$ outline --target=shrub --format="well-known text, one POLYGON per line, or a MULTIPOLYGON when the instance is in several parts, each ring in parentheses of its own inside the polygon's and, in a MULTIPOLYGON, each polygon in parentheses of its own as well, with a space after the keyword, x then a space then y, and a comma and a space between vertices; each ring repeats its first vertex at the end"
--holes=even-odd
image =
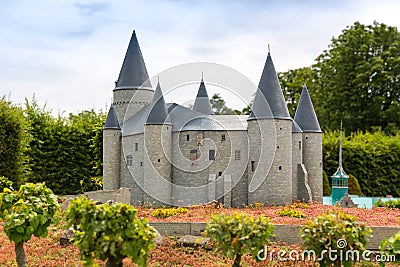
POLYGON ((296 218, 303 218, 307 217, 299 210, 296 210, 289 207, 284 207, 278 211, 278 215, 280 216, 284 216, 296 218))
POLYGON ((92 177, 90 178, 85 178, 81 180, 80 179, 81 189, 82 193, 92 191, 102 190, 103 188, 103 182, 102 177, 92 177))
POLYGON ((326 196, 330 196, 332 195, 332 191, 328 177, 325 171, 323 171, 323 195, 326 196))
POLYGON ((3 192, 3 189, 6 188, 10 189, 12 191, 13 189, 12 184, 13 186, 13 182, 12 182, 5 177, 4 176, 0 176, 0 193, 3 192))
POLYGON ((233 266, 240 266, 241 258, 243 254, 251 254, 257 261, 261 260, 257 256, 260 250, 263 250, 265 244, 268 243, 273 231, 274 227, 267 218, 262 215, 256 219, 254 217, 244 214, 235 212, 234 214, 227 216, 223 214, 218 216, 214 215, 212 217, 207 223, 206 230, 206 236, 210 237, 211 241, 216 242, 216 250, 221 251, 225 256, 234 257, 234 261, 233 266))
MULTIPOLYGON (((329 266, 333 264, 340 267, 342 263, 346 266, 351 266, 353 259, 344 257, 342 261, 339 256, 335 261, 329 257, 329 253, 323 253, 323 252, 336 250, 338 253, 343 250, 343 255, 348 256, 347 251, 358 251, 360 254, 366 249, 367 239, 371 234, 372 230, 357 222, 357 218, 340 211, 336 211, 332 213, 328 212, 318 217, 313 221, 311 221, 305 226, 301 230, 299 235, 303 240, 302 244, 305 249, 314 251, 317 257, 322 257, 321 261, 319 262, 321 266, 329 266)), ((349 256, 353 256, 351 252, 349 256)))
POLYGON ((48 235, 47 228, 54 221, 54 217, 59 206, 56 196, 46 187, 44 183, 38 184, 27 183, 27 184, 21 186, 18 192, 14 192, 7 188, 3 189, 3 193, 0 193, 0 219, 5 218, 4 231, 10 240, 15 243, 15 247, 16 259, 18 266, 26 266, 26 258, 23 244, 31 239, 32 234, 38 237, 44 237, 48 235))
POLYGON ((102 260, 107 260, 107 266, 122 266, 122 260, 127 257, 140 266, 145 266, 148 259, 148 252, 155 247, 155 242, 156 232, 153 227, 149 226, 147 219, 138 219, 136 209, 129 205, 120 203, 96 205, 94 201, 83 197, 72 200, 67 210, 67 222, 68 226, 74 226, 75 230, 74 243, 79 248, 81 257, 85 266, 93 266, 95 258, 102 260))
POLYGON ((165 218, 181 214, 187 213, 188 211, 188 209, 181 207, 177 207, 179 208, 159 208, 152 212, 152 216, 156 218, 165 218))
POLYGON ((393 255, 395 258, 396 262, 400 262, 400 231, 388 239, 384 239, 381 243, 380 246, 380 250, 384 253, 388 253, 385 255, 393 255))
POLYGON ((31 135, 28 130, 30 126, 28 122, 25 118, 21 108, 13 104, 4 97, 0 97, 0 174, 6 177, 15 184, 14 186, 19 187, 25 180, 29 173, 29 159, 26 154, 29 150, 29 142, 31 139, 31 135))
POLYGON ((379 199, 375 202, 374 206, 377 207, 394 208, 400 209, 400 199, 395 200, 391 200, 383 201, 380 199, 379 199))
POLYGON ((360 186, 356 177, 351 174, 349 174, 348 187, 348 191, 350 195, 353 195, 362 196, 362 192, 360 186))

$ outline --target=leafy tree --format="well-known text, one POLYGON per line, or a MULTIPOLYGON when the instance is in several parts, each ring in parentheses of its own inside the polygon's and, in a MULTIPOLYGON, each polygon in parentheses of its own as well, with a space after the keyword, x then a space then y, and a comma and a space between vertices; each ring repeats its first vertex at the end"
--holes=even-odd
POLYGON ((137 219, 137 210, 131 206, 126 204, 117 203, 110 205, 106 204, 96 205, 94 201, 82 197, 71 201, 67 211, 67 220, 68 226, 74 226, 75 230, 75 235, 73 239, 76 245, 80 250, 81 258, 83 259, 85 266, 93 266, 95 257, 102 260, 107 260, 107 267, 122 266, 122 260, 126 257, 130 257, 132 261, 140 266, 146 266, 148 258, 148 252, 155 247, 155 243, 154 239, 156 236, 154 228, 148 225, 147 219, 137 219))
POLYGON ((6 101, 5 97, 1 97, 0 100, 0 174, 3 175, 18 186, 23 183, 29 171, 28 160, 30 159, 25 155, 29 147, 28 145, 30 140, 29 125, 23 114, 22 108, 12 105, 11 101, 6 101))
POLYGON ((327 175, 325 171, 323 171, 323 195, 326 196, 331 196, 332 194, 332 192, 329 180, 327 175))
POLYGON ((214 215, 212 217, 207 223, 206 230, 206 236, 210 237, 211 240, 216 242, 216 249, 220 251, 225 255, 229 257, 234 257, 234 262, 232 266, 240 267, 241 257, 245 254, 251 254, 258 261, 260 260, 258 256, 259 252, 264 249, 264 245, 269 242, 269 239, 272 235, 274 227, 269 221, 269 218, 261 216, 256 219, 254 217, 241 213, 236 212, 232 215, 227 216, 223 214, 218 216, 214 215))
POLYGON ((7 188, 3 189, 3 191, 0 195, 0 219, 5 219, 4 227, 4 231, 10 240, 15 243, 15 248, 16 260, 19 267, 26 266, 26 257, 24 249, 24 243, 30 240, 32 235, 39 237, 44 237, 48 234, 47 229, 50 224, 55 221, 53 219, 59 205, 56 196, 43 184, 36 184, 28 183, 21 186, 18 192, 14 192, 7 188))
POLYGON ((318 94, 316 106, 318 118, 325 129, 338 129, 341 119, 343 119, 343 126, 347 131, 352 132, 359 130, 371 130, 377 126, 389 133, 395 133, 399 130, 400 120, 400 66, 400 34, 396 28, 375 22, 371 25, 364 25, 357 22, 342 31, 342 35, 332 39, 328 49, 323 52, 316 60, 317 62, 313 67, 317 74, 316 82, 318 88, 314 91, 318 94))
POLYGON ((356 177, 351 174, 349 174, 348 187, 348 191, 350 195, 355 195, 362 196, 362 192, 360 186, 356 177))
POLYGON ((351 266, 356 259, 346 258, 345 255, 353 255, 346 252, 352 250, 358 251, 361 254, 366 249, 367 239, 371 234, 372 230, 357 222, 357 218, 340 211, 336 211, 333 213, 327 212, 326 214, 319 216, 301 229, 299 235, 303 240, 302 245, 305 249, 314 251, 317 257, 323 257, 321 261, 319 261, 320 266, 330 266, 334 263, 334 266, 342 266, 341 263, 345 266, 351 266), (344 255, 341 262, 341 256, 334 260, 329 256, 329 253, 323 253, 323 251, 331 251, 335 249, 338 253, 342 251, 344 255))
POLYGON ((235 114, 235 112, 231 109, 226 106, 226 102, 225 101, 220 95, 221 94, 215 93, 217 94, 214 94, 210 100, 210 101, 214 114, 218 115, 225 114, 235 114))
POLYGON ((285 99, 287 103, 288 109, 291 116, 294 117, 300 97, 302 90, 304 84, 306 84, 309 91, 312 99, 315 103, 316 94, 315 96, 313 89, 315 88, 314 83, 314 78, 315 74, 314 70, 310 67, 301 68, 278 73, 278 76, 285 99))

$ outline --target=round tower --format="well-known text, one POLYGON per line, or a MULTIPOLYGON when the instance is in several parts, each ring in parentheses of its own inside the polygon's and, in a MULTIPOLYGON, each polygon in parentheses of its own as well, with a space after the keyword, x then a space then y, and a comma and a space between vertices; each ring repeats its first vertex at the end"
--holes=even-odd
POLYGON ((292 121, 292 187, 293 197, 297 200, 308 202, 308 194, 305 181, 306 178, 304 174, 302 166, 303 162, 302 155, 303 148, 302 131, 295 121, 292 121))
POLYGON ((145 64, 136 35, 135 31, 133 31, 123 63, 119 76, 115 84, 115 88, 113 91, 113 103, 118 120, 121 124, 126 120, 130 118, 145 106, 149 104, 152 98, 154 92, 153 92, 145 64))
POLYGON ((172 125, 169 120, 165 103, 159 82, 158 82, 150 107, 149 113, 144 130, 144 142, 145 146, 144 159, 144 189, 145 193, 144 198, 144 205, 157 206, 171 205, 171 162, 170 164, 172 145, 172 125))
POLYGON ((287 108, 270 53, 269 52, 267 58, 253 104, 252 111, 248 120, 248 132, 250 149, 250 153, 248 169, 249 179, 249 203, 260 202, 270 205, 271 204, 284 205, 292 202, 292 121, 287 108))
POLYGON ((294 120, 299 125, 303 132, 302 136, 303 142, 303 162, 308 174, 308 183, 311 190, 312 200, 322 202, 323 200, 323 187, 322 164, 322 132, 319 125, 307 87, 304 85, 296 112, 294 120))
POLYGON ((103 130, 103 190, 110 190, 119 189, 120 185, 120 170, 121 148, 121 131, 115 111, 112 105, 109 110, 108 114, 103 130))

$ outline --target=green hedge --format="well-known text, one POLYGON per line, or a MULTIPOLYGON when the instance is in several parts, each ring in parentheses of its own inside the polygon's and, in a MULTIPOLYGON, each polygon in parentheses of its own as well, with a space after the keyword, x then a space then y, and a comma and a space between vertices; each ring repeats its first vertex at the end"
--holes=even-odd
POLYGON ((15 187, 18 188, 25 180, 29 172, 29 167, 28 163, 29 159, 25 154, 29 147, 28 144, 30 140, 29 125, 23 114, 22 108, 14 105, 4 97, 0 97, 0 176, 4 176, 14 183, 15 187))
MULTIPOLYGON (((352 174, 357 178, 364 196, 384 196, 389 194, 397 197, 400 196, 400 133, 394 136, 389 136, 380 131, 372 133, 368 132, 364 133, 354 133, 343 139, 343 167, 347 174, 352 174)), ((339 136, 339 132, 328 132, 323 135, 323 151, 324 171, 330 176, 337 170, 338 164, 339 136)))
POLYGON ((101 113, 97 113, 93 110, 80 112, 76 115, 70 113, 68 117, 59 116, 54 118, 50 112, 38 106, 34 99, 32 103, 26 102, 25 111, 26 116, 31 126, 31 133, 33 137, 29 145, 30 149, 28 153, 31 165, 31 173, 29 181, 34 183, 43 182, 57 194, 70 194, 81 193, 87 186, 81 183, 81 179, 84 183, 91 183, 91 177, 102 176, 101 159, 102 143, 100 139, 103 125, 105 118, 105 114, 101 113))

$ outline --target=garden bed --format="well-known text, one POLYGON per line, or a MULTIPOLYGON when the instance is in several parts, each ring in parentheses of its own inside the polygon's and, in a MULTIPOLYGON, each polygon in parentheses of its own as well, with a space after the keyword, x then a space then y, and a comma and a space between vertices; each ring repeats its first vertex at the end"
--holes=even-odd
POLYGON ((278 215, 278 212, 283 208, 279 206, 272 206, 264 207, 261 205, 253 205, 252 207, 240 208, 228 208, 216 207, 212 205, 189 207, 188 212, 166 218, 157 218, 152 215, 156 209, 150 208, 137 207, 138 211, 138 217, 144 217, 148 218, 150 222, 205 222, 214 214, 219 214, 223 213, 228 215, 237 212, 242 212, 256 217, 262 215, 270 217, 273 224, 279 224, 302 225, 306 224, 310 219, 314 219, 318 216, 328 211, 340 210, 357 217, 359 222, 363 222, 368 226, 385 226, 400 227, 400 209, 391 209, 379 207, 375 207, 371 209, 355 208, 346 208, 324 205, 320 203, 309 204, 295 203, 287 207, 291 209, 301 211, 305 216, 305 218, 296 218, 278 215))

